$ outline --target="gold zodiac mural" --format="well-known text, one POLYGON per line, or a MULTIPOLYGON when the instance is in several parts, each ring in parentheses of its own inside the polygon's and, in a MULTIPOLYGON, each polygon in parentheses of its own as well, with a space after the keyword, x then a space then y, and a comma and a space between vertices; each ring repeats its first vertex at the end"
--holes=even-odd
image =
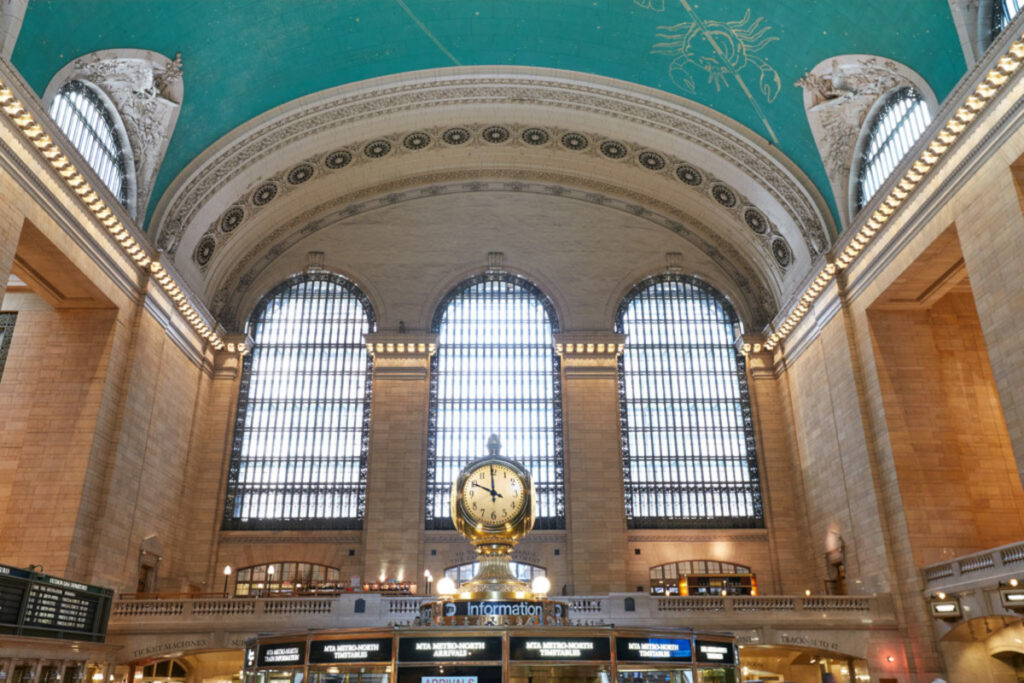
MULTIPOLYGON (((669 66, 669 77, 679 89, 690 95, 696 94, 697 86, 690 69, 704 70, 708 84, 714 84, 717 93, 734 81, 745 95, 761 120, 772 140, 777 144, 777 139, 761 107, 760 103, 744 80, 744 73, 756 69, 759 75, 758 91, 768 103, 773 102, 781 90, 781 82, 778 72, 757 53, 779 37, 768 35, 772 28, 764 22, 764 17, 752 18, 748 8, 742 19, 735 21, 707 20, 697 15, 687 0, 679 0, 690 20, 671 25, 659 26, 657 37, 663 40, 652 46, 651 53, 675 56, 669 66)), ((657 11, 664 10, 664 0, 633 0, 639 6, 657 11)))

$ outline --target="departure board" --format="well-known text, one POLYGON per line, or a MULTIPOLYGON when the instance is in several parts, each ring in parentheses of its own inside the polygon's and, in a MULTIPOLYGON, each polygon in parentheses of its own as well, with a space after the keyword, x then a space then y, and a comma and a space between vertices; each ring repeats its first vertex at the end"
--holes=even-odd
POLYGON ((0 565, 0 634, 46 637, 103 642, 113 595, 112 590, 80 583, 20 568, 0 565))

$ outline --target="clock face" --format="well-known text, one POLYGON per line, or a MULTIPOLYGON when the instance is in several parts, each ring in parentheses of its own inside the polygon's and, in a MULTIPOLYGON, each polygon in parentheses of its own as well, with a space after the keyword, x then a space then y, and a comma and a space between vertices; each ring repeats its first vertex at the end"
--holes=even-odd
POLYGON ((526 501, 523 481, 513 468, 500 464, 484 464, 471 472, 463 484, 462 493, 463 506, 469 518, 475 523, 490 526, 502 525, 514 519, 524 508, 526 501))

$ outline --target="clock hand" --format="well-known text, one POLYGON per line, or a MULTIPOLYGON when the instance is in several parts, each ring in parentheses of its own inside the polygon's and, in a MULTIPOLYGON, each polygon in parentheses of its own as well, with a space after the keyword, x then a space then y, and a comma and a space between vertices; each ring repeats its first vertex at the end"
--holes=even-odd
POLYGON ((492 502, 494 501, 497 494, 495 489, 494 482, 494 478, 493 465, 489 465, 491 480, 491 488, 492 502))
POLYGON ((472 485, 484 490, 492 495, 492 501, 496 497, 503 497, 503 495, 499 493, 495 490, 484 487, 473 480, 472 485))

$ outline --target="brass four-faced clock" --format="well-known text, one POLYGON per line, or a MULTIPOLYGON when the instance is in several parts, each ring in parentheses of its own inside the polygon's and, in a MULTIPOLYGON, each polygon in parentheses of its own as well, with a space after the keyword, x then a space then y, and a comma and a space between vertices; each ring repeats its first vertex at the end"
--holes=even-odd
POLYGON ((475 599, 512 599, 532 596, 529 586, 516 579, 509 568, 509 554, 516 543, 533 528, 536 507, 534 485, 529 472, 515 461, 500 456, 500 440, 493 434, 487 443, 489 455, 466 465, 453 485, 451 493, 451 514, 457 531, 468 538, 476 548, 480 562, 477 575, 459 588, 460 596, 475 599))
POLYGON ((498 454, 500 447, 497 437, 492 436, 488 443, 489 455, 468 464, 462 471, 453 486, 451 498, 452 518, 457 530, 475 543, 514 542, 531 530, 535 515, 535 494, 531 475, 521 465, 498 454))

